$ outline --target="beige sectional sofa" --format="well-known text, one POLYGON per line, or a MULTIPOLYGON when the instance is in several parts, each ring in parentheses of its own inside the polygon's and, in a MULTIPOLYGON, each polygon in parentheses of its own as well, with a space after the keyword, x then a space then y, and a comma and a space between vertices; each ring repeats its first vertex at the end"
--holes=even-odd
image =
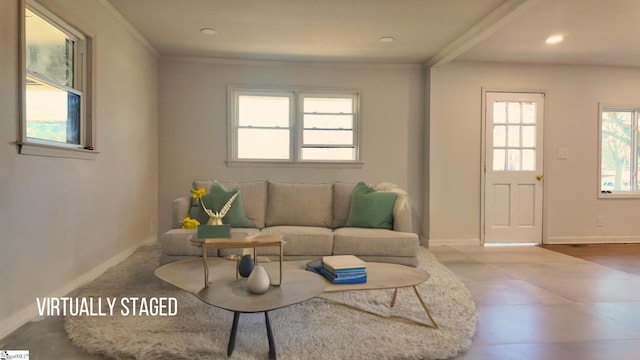
MULTIPOLYGON (((346 226, 350 214, 352 193, 356 183, 336 182, 332 184, 290 183, 267 181, 251 181, 234 183, 220 182, 225 189, 239 189, 240 194, 239 198, 246 217, 250 222, 249 227, 232 227, 232 233, 242 233, 249 235, 260 233, 283 233, 287 242, 284 248, 285 260, 311 259, 320 256, 350 254, 355 255, 366 261, 389 262, 412 266, 417 266, 417 254, 420 243, 416 228, 413 222, 412 209, 407 193, 397 186, 390 183, 383 183, 375 186, 375 190, 396 193, 397 197, 393 206, 393 221, 391 229, 346 226)), ((173 200, 172 219, 172 229, 161 236, 162 251, 161 263, 201 255, 201 249, 192 245, 190 241, 194 236, 195 230, 181 229, 181 221, 199 205, 190 196, 173 200)), ((279 254, 277 248, 258 248, 257 255, 275 258, 279 254)), ((238 251, 227 249, 211 249, 207 256, 225 256, 238 251)), ((195 180, 193 184, 194 189, 201 188, 208 190, 214 182, 210 180, 195 180)))

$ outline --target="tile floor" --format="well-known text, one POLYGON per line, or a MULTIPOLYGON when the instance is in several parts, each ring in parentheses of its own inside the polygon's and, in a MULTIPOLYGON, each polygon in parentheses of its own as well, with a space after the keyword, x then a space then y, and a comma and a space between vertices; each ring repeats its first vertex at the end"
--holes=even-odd
POLYGON ((469 352, 459 358, 464 360, 493 359, 578 359, 583 360, 640 359, 640 276, 537 247, 462 247, 438 246, 429 248, 437 258, 457 275, 471 291, 479 310, 479 320, 473 344, 469 352))
MULTIPOLYGON (((640 359, 640 275, 618 270, 538 247, 463 247, 437 246, 430 249, 438 259, 460 277, 471 291, 479 309, 479 319, 476 335, 470 351, 459 358, 465 360, 489 359, 494 360, 571 360, 640 359)), ((102 357, 88 355, 71 345, 64 332, 62 319, 49 318, 42 321, 28 323, 0 341, 0 349, 30 349, 31 359, 47 359, 98 360, 102 357)))

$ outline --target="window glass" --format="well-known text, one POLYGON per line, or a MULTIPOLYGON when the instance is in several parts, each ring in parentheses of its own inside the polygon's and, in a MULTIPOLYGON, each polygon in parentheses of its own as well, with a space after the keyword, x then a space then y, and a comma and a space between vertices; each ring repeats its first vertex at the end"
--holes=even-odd
POLYGON ((270 96, 247 96, 243 95, 238 98, 239 104, 239 126, 270 127, 278 127, 289 128, 289 112, 290 106, 288 97, 270 96))
POLYGON ((38 13, 29 9, 25 9, 25 69, 26 73, 25 84, 25 121, 25 134, 27 139, 36 139, 56 143, 78 145, 82 143, 82 112, 83 96, 81 84, 76 81, 77 76, 76 53, 80 39, 67 33, 38 13))
POLYGON ((230 87, 230 95, 233 100, 232 109, 234 109, 229 118, 233 131, 230 160, 281 160, 294 162, 299 161, 341 161, 354 162, 358 160, 357 111, 357 93, 298 92, 294 90, 288 91, 279 89, 249 90, 230 87))
POLYGON ((600 172, 601 179, 600 191, 613 193, 618 192, 637 192, 639 188, 637 179, 638 159, 638 132, 631 129, 637 128, 638 120, 638 110, 605 110, 601 114, 601 139, 600 172))
POLYGON ((29 72, 37 73, 58 84, 63 86, 74 87, 74 54, 75 40, 28 9, 26 9, 25 33, 26 69, 29 72))
POLYGON ((301 159, 306 160, 342 160, 351 161, 356 159, 354 132, 354 97, 324 97, 316 95, 303 95, 303 131, 301 159))
POLYGON ((305 97, 304 102, 304 113, 329 113, 333 114, 340 113, 352 113, 353 109, 353 103, 351 98, 329 98, 309 97, 305 97))
POLYGON ((302 154, 303 158, 309 160, 340 160, 353 158, 355 157, 354 148, 302 148, 302 154))
POLYGON ((238 157, 241 159, 278 159, 280 160, 289 159, 289 130, 285 129, 238 129, 238 157))

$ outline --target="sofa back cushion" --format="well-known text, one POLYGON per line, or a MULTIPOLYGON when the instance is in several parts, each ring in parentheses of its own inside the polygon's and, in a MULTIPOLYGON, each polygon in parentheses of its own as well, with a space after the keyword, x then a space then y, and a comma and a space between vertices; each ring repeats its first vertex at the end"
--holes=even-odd
POLYGON ((336 228, 342 227, 346 224, 348 217, 350 209, 352 192, 356 184, 354 183, 338 182, 333 183, 333 209, 334 223, 333 227, 336 228))
MULTIPOLYGON (((245 215, 255 227, 260 229, 265 227, 265 214, 267 202, 267 185, 266 181, 234 182, 223 182, 219 182, 227 189, 239 189, 245 215)), ((202 187, 208 190, 214 182, 213 180, 194 180, 193 185, 194 189, 202 187)))
POLYGON ((288 183, 269 182, 268 187, 268 202, 266 220, 266 226, 291 225, 302 226, 333 227, 333 193, 331 184, 310 184, 288 183))

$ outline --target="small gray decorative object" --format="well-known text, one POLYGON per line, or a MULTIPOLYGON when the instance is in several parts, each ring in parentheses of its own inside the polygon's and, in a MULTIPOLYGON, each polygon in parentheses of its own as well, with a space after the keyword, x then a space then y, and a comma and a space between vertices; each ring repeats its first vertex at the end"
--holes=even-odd
POLYGON ((241 277, 248 277, 254 269, 254 261, 252 257, 252 255, 246 254, 248 255, 243 255, 239 263, 238 267, 238 271, 241 277))

